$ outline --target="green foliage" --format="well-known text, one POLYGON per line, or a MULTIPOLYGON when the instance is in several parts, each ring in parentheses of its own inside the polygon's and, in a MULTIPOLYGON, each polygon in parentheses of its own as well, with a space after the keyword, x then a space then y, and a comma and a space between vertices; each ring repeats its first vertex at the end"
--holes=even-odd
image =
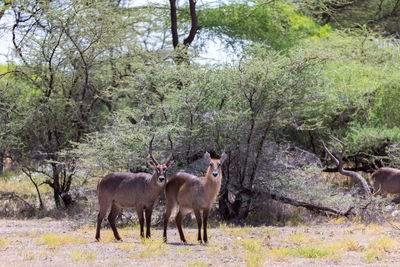
POLYGON ((206 30, 211 36, 215 35, 222 39, 226 39, 227 44, 232 46, 249 41, 258 42, 264 42, 273 49, 286 49, 296 44, 299 40, 307 37, 321 34, 325 35, 327 31, 326 27, 322 29, 312 18, 306 16, 299 11, 293 3, 286 1, 273 1, 269 3, 265 3, 265 1, 247 1, 243 2, 235 2, 231 4, 223 5, 216 8, 206 8, 199 10, 198 14, 200 30, 206 30))
POLYGON ((391 34, 395 34, 399 32, 399 18, 400 6, 397 0, 366 0, 362 1, 352 0, 305 0, 298 2, 304 11, 311 14, 323 23, 331 23, 333 27, 342 29, 359 27, 361 25, 367 25, 369 29, 379 32, 383 32, 391 34))

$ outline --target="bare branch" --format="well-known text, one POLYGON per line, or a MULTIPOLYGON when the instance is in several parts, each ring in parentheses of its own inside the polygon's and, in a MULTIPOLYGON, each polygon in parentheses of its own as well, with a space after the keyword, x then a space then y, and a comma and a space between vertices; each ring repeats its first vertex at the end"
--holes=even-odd
POLYGON ((332 154, 326 146, 323 140, 321 138, 321 142, 324 149, 327 153, 335 162, 337 166, 338 170, 338 172, 342 174, 343 175, 350 177, 358 182, 358 184, 362 187, 363 191, 365 197, 370 198, 371 196, 371 192, 369 187, 367 183, 363 177, 358 173, 354 171, 344 170, 343 167, 343 157, 346 147, 345 143, 337 138, 333 136, 330 136, 333 140, 339 143, 342 147, 342 151, 339 157, 337 158, 332 154))

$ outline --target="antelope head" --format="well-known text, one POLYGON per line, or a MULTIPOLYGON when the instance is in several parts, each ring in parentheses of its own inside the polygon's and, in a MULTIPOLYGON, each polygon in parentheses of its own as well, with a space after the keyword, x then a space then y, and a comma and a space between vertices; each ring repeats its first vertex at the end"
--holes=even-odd
POLYGON ((222 154, 220 159, 212 159, 209 153, 207 151, 204 155, 205 160, 208 162, 209 162, 209 166, 207 170, 207 176, 211 177, 217 180, 218 179, 222 179, 222 165, 223 163, 226 159, 227 158, 227 154, 225 152, 222 154))
POLYGON ((156 180, 159 185, 165 185, 166 183, 166 174, 167 170, 171 168, 174 164, 174 161, 172 160, 173 156, 173 144, 171 139, 169 135, 168 134, 169 143, 170 141, 171 151, 168 157, 164 163, 162 164, 158 163, 158 162, 153 155, 152 150, 152 144, 154 139, 154 135, 152 138, 149 145, 149 152, 151 160, 148 165, 152 166, 155 170, 155 172, 153 176, 156 180))

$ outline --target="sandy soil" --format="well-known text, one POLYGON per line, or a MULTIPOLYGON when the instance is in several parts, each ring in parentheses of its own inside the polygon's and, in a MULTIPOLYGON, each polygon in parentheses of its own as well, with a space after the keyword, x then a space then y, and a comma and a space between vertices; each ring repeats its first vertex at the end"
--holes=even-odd
POLYGON ((102 241, 97 243, 94 239, 95 230, 93 226, 83 225, 73 221, 31 220, 0 220, 0 266, 188 266, 242 266, 259 264, 266 266, 361 266, 365 265, 378 266, 400 266, 400 232, 392 226, 371 225, 367 226, 338 220, 318 225, 304 225, 293 227, 232 227, 224 225, 217 227, 209 227, 209 245, 200 245, 195 241, 196 229, 185 227, 184 231, 189 242, 187 246, 181 243, 175 226, 170 223, 168 244, 163 245, 161 241, 162 229, 152 228, 153 241, 141 242, 138 236, 139 232, 137 226, 121 229, 120 233, 124 242, 118 242, 114 240, 110 229, 102 227, 102 241), (318 247, 326 247, 331 254, 324 256, 314 256, 282 255, 278 253, 279 249, 305 247, 311 245, 318 247), (253 253, 249 253, 255 243, 256 248, 253 253), (55 236, 56 240, 46 240, 51 236, 55 236), (261 250, 257 250, 257 246, 261 246, 261 250), (262 257, 252 262, 258 256, 262 257))

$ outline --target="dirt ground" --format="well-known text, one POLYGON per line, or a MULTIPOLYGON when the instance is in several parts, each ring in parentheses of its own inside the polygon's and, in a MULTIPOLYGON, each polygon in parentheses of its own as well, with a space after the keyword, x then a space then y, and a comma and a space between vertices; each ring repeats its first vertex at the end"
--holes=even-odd
POLYGON ((303 225, 288 227, 234 227, 223 224, 209 228, 209 245, 201 245, 195 241, 196 229, 185 227, 184 231, 188 240, 187 246, 181 243, 175 226, 171 222, 168 234, 169 239, 166 245, 162 242, 162 229, 152 228, 152 240, 143 241, 139 240, 139 230, 137 226, 119 229, 124 242, 114 241, 110 228, 102 227, 102 241, 98 242, 94 241, 95 227, 73 221, 44 219, 41 220, 0 220, 0 266, 193 266, 360 266, 364 265, 379 266, 400 266, 400 232, 396 225, 363 225, 338 219, 317 225, 303 225))

